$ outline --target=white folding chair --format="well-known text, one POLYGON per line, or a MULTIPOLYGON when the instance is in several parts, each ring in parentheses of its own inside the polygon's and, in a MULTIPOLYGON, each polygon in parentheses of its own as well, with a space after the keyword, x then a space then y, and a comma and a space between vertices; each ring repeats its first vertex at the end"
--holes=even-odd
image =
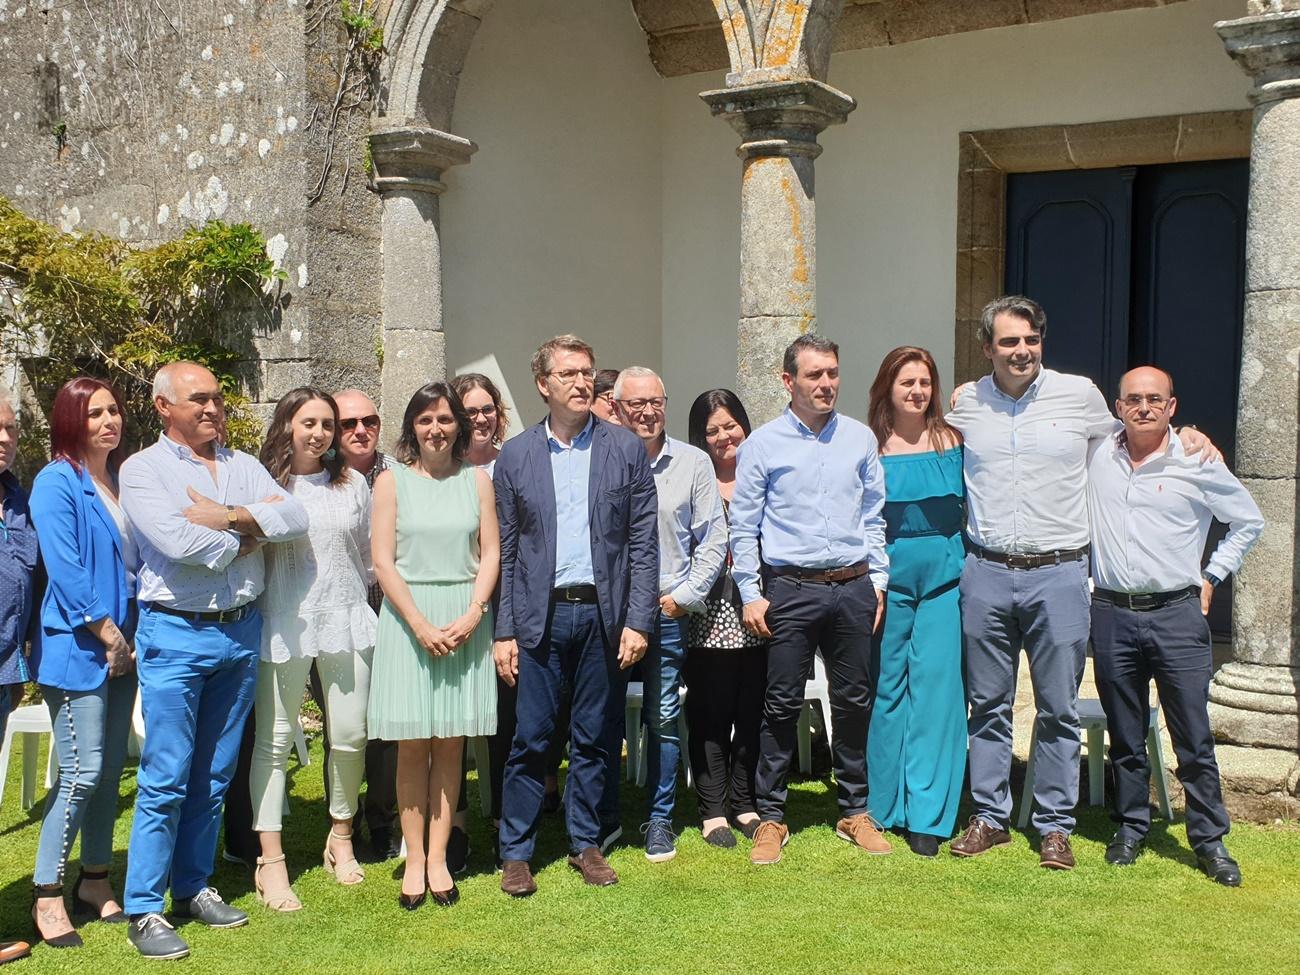
POLYGON ((829 685, 824 663, 819 652, 814 657, 812 678, 806 682, 803 709, 801 713, 798 728, 798 750, 800 770, 804 774, 810 774, 812 770, 811 751, 811 726, 813 702, 819 702, 828 743, 832 742, 832 720, 829 696, 829 685))
POLYGON ((20 707, 9 713, 3 744, 0 748, 0 802, 2 804, 14 738, 20 735, 23 754, 23 768, 21 780, 21 801, 23 810, 31 809, 35 802, 37 764, 41 735, 50 735, 51 739, 47 762, 45 784, 47 790, 52 784, 56 753, 53 741, 51 720, 47 706, 43 703, 20 707))

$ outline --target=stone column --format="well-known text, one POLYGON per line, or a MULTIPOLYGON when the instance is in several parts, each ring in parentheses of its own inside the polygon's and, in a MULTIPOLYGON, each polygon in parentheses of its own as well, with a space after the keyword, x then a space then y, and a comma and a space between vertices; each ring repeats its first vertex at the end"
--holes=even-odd
POLYGON ((816 320, 816 242, 814 161, 821 151, 816 137, 827 126, 843 122, 856 105, 855 99, 820 81, 807 79, 756 83, 701 93, 714 115, 727 119, 742 137, 737 153, 743 159, 741 201, 741 312, 738 330, 738 392, 756 426, 778 414, 788 399, 780 380, 782 351, 795 337, 814 328, 816 320))
POLYGON ((445 187, 440 177, 449 166, 466 163, 478 146, 468 140, 430 128, 406 127, 377 131, 370 136, 373 188, 382 195, 383 274, 381 404, 385 446, 391 445, 397 434, 406 404, 414 391, 431 380, 445 378, 446 364, 443 320, 441 247, 439 225, 439 198, 445 187))
POLYGON ((1257 501, 1267 521, 1263 535, 1237 576, 1234 601, 1232 661, 1220 669, 1211 686, 1211 712, 1229 801, 1235 812, 1256 819, 1300 814, 1300 684, 1300 559, 1297 490, 1300 389, 1296 367, 1300 348, 1300 8, 1300 3, 1273 0, 1250 6, 1258 15, 1215 25, 1228 51, 1254 80, 1244 328, 1237 438, 1238 473, 1257 501))

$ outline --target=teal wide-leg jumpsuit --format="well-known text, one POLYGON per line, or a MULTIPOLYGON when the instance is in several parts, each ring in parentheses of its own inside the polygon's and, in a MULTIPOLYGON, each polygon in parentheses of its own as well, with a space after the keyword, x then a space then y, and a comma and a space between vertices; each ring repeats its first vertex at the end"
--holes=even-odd
POLYGON ((891 569, 884 621, 879 640, 879 671, 868 741, 869 810, 881 825, 946 838, 953 834, 966 761, 967 730, 958 585, 963 563, 963 460, 960 446, 942 452, 881 456, 886 480, 885 520, 891 569))

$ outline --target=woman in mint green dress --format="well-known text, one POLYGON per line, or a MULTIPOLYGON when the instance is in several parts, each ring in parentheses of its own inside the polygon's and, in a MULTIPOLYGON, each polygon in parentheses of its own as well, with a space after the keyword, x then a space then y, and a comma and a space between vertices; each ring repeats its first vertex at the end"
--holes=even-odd
POLYGON ((960 434, 945 422, 940 405, 938 371, 930 352, 914 347, 901 347, 886 355, 871 389, 869 423, 878 438, 886 482, 885 522, 890 575, 884 621, 878 639, 879 672, 868 740, 869 807, 872 815, 883 827, 905 830, 911 850, 931 858, 953 833, 966 761, 966 699, 964 691, 958 585, 963 562, 964 488, 960 434))
POLYGON ((427 890, 440 905, 452 906, 460 897, 446 864, 446 849, 458 796, 464 737, 493 734, 496 723, 496 673, 492 658, 490 600, 499 573, 499 536, 490 477, 465 461, 471 426, 458 396, 443 382, 434 382, 419 389, 408 403, 394 454, 399 463, 378 476, 373 491, 372 552, 375 574, 384 591, 372 668, 367 727, 372 738, 398 741, 397 800, 407 855, 399 904, 410 911, 423 905, 427 890))

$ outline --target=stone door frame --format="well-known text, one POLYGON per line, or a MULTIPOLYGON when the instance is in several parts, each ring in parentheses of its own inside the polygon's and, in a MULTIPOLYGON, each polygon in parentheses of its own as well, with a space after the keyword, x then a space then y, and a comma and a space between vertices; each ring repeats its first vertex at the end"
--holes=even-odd
POLYGON ((980 312, 985 304, 1002 293, 1005 268, 1006 183, 1008 174, 1250 158, 1252 111, 1245 109, 1067 125, 1054 125, 962 132, 959 136, 955 319, 953 385, 979 378, 988 371, 977 333, 980 312))

